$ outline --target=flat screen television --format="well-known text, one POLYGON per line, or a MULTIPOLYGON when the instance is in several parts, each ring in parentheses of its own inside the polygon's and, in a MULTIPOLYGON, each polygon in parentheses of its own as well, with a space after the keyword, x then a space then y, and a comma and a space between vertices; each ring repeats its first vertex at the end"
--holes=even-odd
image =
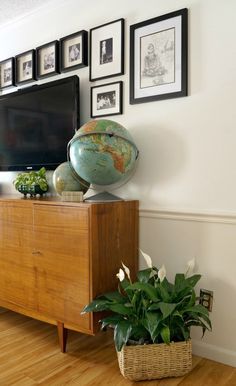
POLYGON ((9 171, 38 170, 43 166, 49 170, 53 170, 61 163, 67 160, 67 144, 73 136, 80 124, 79 119, 79 78, 76 76, 72 76, 40 85, 35 85, 0 97, 0 171, 9 171))

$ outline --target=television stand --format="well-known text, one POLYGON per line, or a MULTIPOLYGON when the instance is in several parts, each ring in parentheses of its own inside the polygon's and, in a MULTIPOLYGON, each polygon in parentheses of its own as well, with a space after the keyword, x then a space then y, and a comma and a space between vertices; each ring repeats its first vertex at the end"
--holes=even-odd
POLYGON ((118 289, 116 276, 122 261, 135 273, 138 267, 138 201, 123 201, 104 203, 85 203, 63 202, 59 200, 47 198, 31 199, 0 197, 0 306, 52 324, 57 325, 60 347, 62 352, 66 351, 67 329, 93 335, 99 330, 98 320, 102 316, 97 313, 80 315, 83 307, 100 294, 118 289))

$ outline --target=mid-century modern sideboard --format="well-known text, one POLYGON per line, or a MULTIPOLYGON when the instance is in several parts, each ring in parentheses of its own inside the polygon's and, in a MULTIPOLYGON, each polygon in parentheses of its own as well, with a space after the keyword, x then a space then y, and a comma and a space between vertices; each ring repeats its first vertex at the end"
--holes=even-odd
POLYGON ((63 353, 66 348, 67 329, 94 335, 99 328, 97 314, 81 314, 82 308, 99 294, 117 289, 117 281, 116 274, 121 266, 121 260, 130 268, 131 272, 136 272, 138 267, 138 201, 123 201, 103 203, 85 203, 63 202, 54 198, 31 199, 17 198, 0 197, 0 306, 4 307, 40 320, 57 325, 60 346, 63 353))

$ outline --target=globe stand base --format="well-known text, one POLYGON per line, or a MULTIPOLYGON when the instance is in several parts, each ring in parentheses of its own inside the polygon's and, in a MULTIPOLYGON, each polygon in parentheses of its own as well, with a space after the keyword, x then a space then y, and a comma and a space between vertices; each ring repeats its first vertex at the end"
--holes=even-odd
POLYGON ((123 199, 119 197, 104 191, 104 192, 99 193, 95 195, 89 197, 84 200, 84 201, 93 202, 110 202, 119 201, 123 201, 123 199))

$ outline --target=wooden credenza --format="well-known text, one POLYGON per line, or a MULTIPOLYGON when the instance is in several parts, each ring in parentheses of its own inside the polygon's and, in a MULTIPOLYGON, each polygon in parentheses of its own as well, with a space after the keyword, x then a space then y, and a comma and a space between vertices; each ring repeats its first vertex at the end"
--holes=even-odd
POLYGON ((81 314, 82 308, 99 294, 117 289, 117 280, 115 276, 121 266, 121 260, 135 273, 138 267, 138 201, 121 201, 109 203, 71 203, 48 199, 36 199, 6 198, 0 197, 0 306, 4 307, 40 320, 57 325, 61 350, 65 352, 67 331, 69 329, 89 334, 95 334, 99 327, 97 314, 81 314))

